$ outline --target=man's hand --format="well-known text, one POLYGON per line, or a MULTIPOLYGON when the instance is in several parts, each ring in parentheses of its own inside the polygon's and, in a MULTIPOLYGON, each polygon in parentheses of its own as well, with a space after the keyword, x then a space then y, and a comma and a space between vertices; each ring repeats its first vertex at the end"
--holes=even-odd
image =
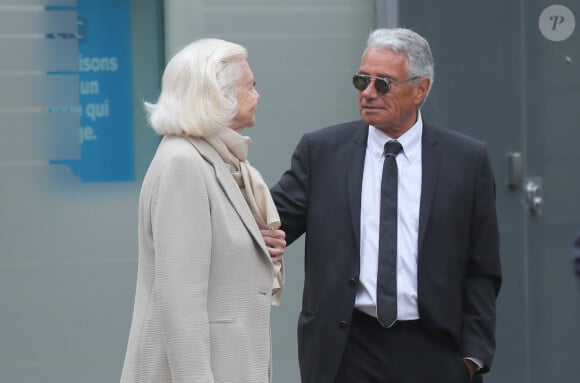
POLYGON ((469 370, 470 374, 470 378, 472 381, 477 367, 474 362, 468 359, 463 359, 463 361, 469 370))
POLYGON ((285 232, 281 230, 264 230, 260 230, 266 244, 266 246, 271 257, 273 263, 281 262, 285 249, 286 245, 285 236, 285 232))

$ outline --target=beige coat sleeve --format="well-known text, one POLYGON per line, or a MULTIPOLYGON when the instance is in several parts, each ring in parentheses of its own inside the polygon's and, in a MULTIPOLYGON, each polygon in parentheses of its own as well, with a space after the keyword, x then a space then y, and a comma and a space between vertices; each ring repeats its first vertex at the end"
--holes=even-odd
POLYGON ((210 338, 207 305, 208 283, 211 252, 211 240, 210 213, 207 189, 197 163, 186 156, 174 156, 167 161, 160 170, 153 193, 151 211, 152 227, 155 246, 155 283, 153 291, 159 306, 158 312, 165 336, 164 342, 173 382, 192 381, 214 382, 210 362, 210 338))

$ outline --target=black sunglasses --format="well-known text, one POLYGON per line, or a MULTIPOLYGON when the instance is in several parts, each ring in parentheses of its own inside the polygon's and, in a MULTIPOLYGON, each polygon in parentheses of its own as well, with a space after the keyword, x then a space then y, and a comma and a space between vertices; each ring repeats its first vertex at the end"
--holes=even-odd
POLYGON ((386 78, 372 76, 356 73, 353 76, 352 81, 355 88, 360 91, 364 91, 368 87, 372 80, 374 80, 374 85, 376 90, 381 94, 386 94, 390 92, 392 87, 408 82, 415 80, 419 78, 419 75, 399 82, 394 82, 386 78))

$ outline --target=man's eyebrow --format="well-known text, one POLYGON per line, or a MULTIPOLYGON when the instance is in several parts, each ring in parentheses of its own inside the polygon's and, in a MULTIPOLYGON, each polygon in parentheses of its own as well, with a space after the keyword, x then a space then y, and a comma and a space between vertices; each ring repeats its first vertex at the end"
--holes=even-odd
POLYGON ((367 75, 373 77, 383 78, 387 79, 391 81, 394 81, 394 79, 390 76, 386 74, 381 74, 383 73, 378 74, 375 76, 371 76, 368 72, 364 71, 358 71, 359 74, 362 74, 367 75))

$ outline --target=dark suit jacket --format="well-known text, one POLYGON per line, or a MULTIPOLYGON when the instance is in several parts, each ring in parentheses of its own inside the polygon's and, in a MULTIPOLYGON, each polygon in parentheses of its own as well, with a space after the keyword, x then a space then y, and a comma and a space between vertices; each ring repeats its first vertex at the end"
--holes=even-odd
MULTIPOLYGON (((495 302, 501 283, 498 229, 495 206, 495 182, 484 143, 424 122, 422 144, 422 177, 418 245, 418 308, 422 323, 436 336, 444 338, 457 348, 458 355, 475 357, 484 362, 483 373, 489 369, 495 349, 495 302)), ((354 304, 359 275, 361 187, 368 130, 368 125, 360 120, 326 128, 303 136, 293 155, 291 167, 271 190, 278 208, 288 244, 306 232, 305 253, 305 275, 302 306, 298 326, 299 357, 302 383, 333 383, 345 345, 354 304)))

